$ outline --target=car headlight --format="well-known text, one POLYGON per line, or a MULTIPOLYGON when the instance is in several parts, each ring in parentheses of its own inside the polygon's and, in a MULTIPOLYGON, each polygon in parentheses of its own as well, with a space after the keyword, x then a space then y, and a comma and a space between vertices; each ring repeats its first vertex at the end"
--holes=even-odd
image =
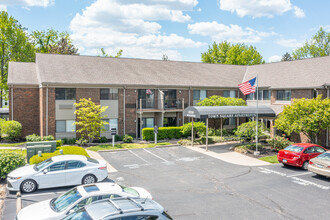
POLYGON ((22 177, 9 177, 8 175, 8 179, 11 180, 17 180, 21 178, 22 177))

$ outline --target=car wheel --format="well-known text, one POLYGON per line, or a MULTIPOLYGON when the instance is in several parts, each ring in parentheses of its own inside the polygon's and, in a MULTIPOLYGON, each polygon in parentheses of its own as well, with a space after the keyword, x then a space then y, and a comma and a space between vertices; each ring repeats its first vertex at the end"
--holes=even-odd
POLYGON ((307 170, 308 168, 308 166, 309 162, 307 161, 305 161, 302 166, 303 171, 304 170, 307 170))
POLYGON ((20 188, 22 192, 28 193, 33 192, 37 189, 37 183, 33 180, 26 180, 24 181, 23 181, 20 188))
POLYGON ((82 184, 91 184, 97 182, 97 180, 95 176, 90 174, 85 176, 84 176, 82 180, 82 184))

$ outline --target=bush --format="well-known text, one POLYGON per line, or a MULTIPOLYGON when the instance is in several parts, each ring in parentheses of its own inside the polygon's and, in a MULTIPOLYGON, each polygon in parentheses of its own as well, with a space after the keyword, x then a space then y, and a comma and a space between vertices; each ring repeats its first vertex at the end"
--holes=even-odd
MULTIPOLYGON (((234 151, 237 152, 246 154, 249 150, 254 150, 256 149, 256 145, 254 144, 244 144, 246 145, 241 145, 235 146, 234 151)), ((259 143, 258 144, 258 149, 262 149, 263 146, 259 143)))
POLYGON ((288 138, 285 138, 285 134, 284 136, 276 136, 273 138, 269 140, 267 140, 268 144, 271 145, 272 149, 277 150, 277 151, 283 149, 288 146, 294 143, 290 141, 289 142, 288 138))
POLYGON ((87 143, 89 141, 83 138, 81 138, 77 140, 76 139, 75 144, 82 146, 85 146, 87 143))
MULTIPOLYGON (((221 136, 221 129, 211 129, 213 128, 209 129, 209 136, 221 136)), ((230 133, 227 129, 223 128, 222 131, 222 136, 230 136, 230 133)))
POLYGON ((63 150, 63 154, 64 154, 83 155, 89 157, 89 156, 85 149, 81 147, 73 146, 62 146, 64 147, 59 147, 55 152, 51 153, 42 153, 42 155, 40 158, 38 155, 34 155, 34 156, 30 158, 30 164, 36 164, 41 162, 49 158, 54 156, 61 155, 59 150, 63 150))
POLYGON ((62 140, 56 140, 56 148, 57 148, 62 146, 62 140))
POLYGON ((23 166, 25 163, 25 158, 23 155, 13 152, 1 152, 0 157, 0 180, 2 177, 2 179, 6 178, 7 174, 13 170, 20 166, 23 166))
MULTIPOLYGON (((204 123, 205 122, 194 122, 194 133, 198 135, 199 137, 204 136, 205 136, 206 132, 206 127, 204 123)), ((187 123, 182 126, 182 133, 184 137, 187 137, 191 135, 192 125, 191 121, 190 123, 187 123)))
POLYGON ((123 142, 126 143, 132 143, 132 142, 134 138, 132 136, 128 135, 124 135, 123 138, 123 142))
POLYGON ((45 141, 50 141, 55 140, 54 136, 50 135, 48 136, 43 136, 42 140, 45 141))
POLYGON ((108 139, 105 137, 100 137, 99 140, 100 143, 104 143, 108 142, 108 139))
POLYGON ((177 144, 184 146, 188 146, 191 145, 191 140, 186 139, 182 139, 178 141, 177 144))
MULTIPOLYGON (((241 138, 242 137, 247 137, 247 138, 252 140, 256 135, 256 130, 255 132, 256 125, 256 121, 252 121, 244 123, 237 127, 235 134, 236 135, 241 138)), ((262 123, 258 123, 258 136, 261 136, 265 134, 263 133, 266 129, 265 125, 262 123)))
POLYGON ((29 142, 36 142, 41 141, 41 137, 39 135, 34 134, 26 136, 26 141, 29 142))
MULTIPOLYGON (((178 139, 182 137, 182 128, 180 127, 160 127, 158 131, 157 138, 158 140, 169 139, 178 139)), ((153 128, 144 128, 142 131, 142 136, 143 140, 148 140, 146 141, 153 140, 155 135, 154 136, 153 128)))
POLYGON ((116 134, 115 137, 115 141, 122 141, 122 136, 116 134))
POLYGON ((20 137, 22 128, 22 126, 19 122, 15 121, 6 121, 2 123, 1 124, 1 137, 7 140, 13 140, 20 137))

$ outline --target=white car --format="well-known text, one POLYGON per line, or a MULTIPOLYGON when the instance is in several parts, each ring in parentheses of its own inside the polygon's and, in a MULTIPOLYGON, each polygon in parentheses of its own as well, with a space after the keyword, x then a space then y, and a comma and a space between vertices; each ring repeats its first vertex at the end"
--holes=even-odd
POLYGON ((131 187, 131 188, 118 185, 118 184, 108 182, 99 183, 86 185, 82 185, 74 188, 68 191, 60 196, 56 198, 36 203, 28 206, 22 209, 17 215, 16 220, 40 220, 44 219, 50 220, 61 219, 74 212, 80 208, 93 202, 98 200, 107 199, 117 198, 124 197, 122 198, 134 197, 147 198, 151 199, 152 197, 150 193, 146 190, 142 188, 138 187, 131 187))
POLYGON ((38 188, 39 189, 84 184, 88 184, 104 180, 108 176, 106 162, 102 160, 97 160, 80 155, 58 155, 60 156, 55 156, 35 165, 29 165, 18 168, 8 174, 7 179, 7 187, 9 191, 20 191, 28 193, 34 191, 38 188))

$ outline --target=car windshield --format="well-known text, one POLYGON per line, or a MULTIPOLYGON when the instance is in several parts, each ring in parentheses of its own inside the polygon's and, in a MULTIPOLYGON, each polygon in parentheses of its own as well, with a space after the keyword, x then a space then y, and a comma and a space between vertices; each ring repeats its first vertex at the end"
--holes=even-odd
POLYGON ((64 210, 69 206, 75 202, 82 197, 78 191, 77 188, 73 188, 64 194, 60 196, 51 202, 51 204, 50 204, 52 209, 57 212, 60 212, 64 210))
POLYGON ((70 215, 62 219, 63 220, 82 220, 80 219, 88 220, 92 220, 92 219, 86 211, 85 208, 82 208, 80 209, 74 213, 73 213, 70 215))
POLYGON ((35 165, 34 166, 33 168, 37 171, 39 171, 46 167, 47 166, 51 163, 53 162, 51 158, 48 159, 35 165))
POLYGON ((134 189, 129 187, 121 186, 120 184, 121 189, 122 187, 123 192, 125 192, 133 195, 137 197, 139 197, 140 196, 138 192, 134 189))
POLYGON ((285 150, 294 152, 298 152, 298 153, 302 151, 304 148, 299 146, 293 145, 291 145, 287 147, 286 146, 285 150))
POLYGON ((321 154, 318 156, 317 157, 317 158, 325 160, 330 161, 330 153, 325 153, 321 154))

